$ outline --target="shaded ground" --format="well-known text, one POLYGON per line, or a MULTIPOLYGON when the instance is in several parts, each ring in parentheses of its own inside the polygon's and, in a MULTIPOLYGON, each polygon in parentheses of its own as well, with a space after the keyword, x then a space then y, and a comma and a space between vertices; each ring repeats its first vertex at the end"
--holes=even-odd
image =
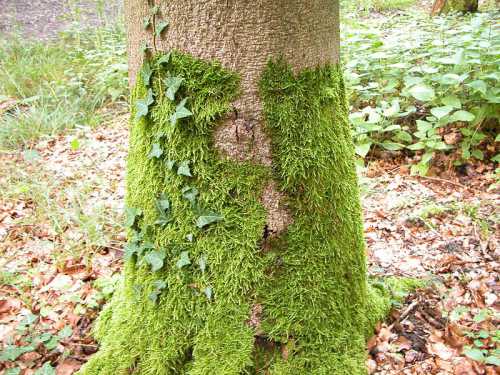
MULTIPOLYGON (((120 224, 124 192, 123 178, 127 141, 126 117, 95 130, 82 129, 75 135, 40 142, 36 149, 28 152, 0 155, 0 311, 0 374, 3 366, 22 368, 27 375, 43 364, 57 368, 57 374, 72 374, 98 348, 90 335, 90 327, 102 305, 114 290, 122 262, 124 235, 120 224)), ((381 162, 372 166, 362 180, 366 235, 371 275, 415 276, 427 280, 429 284, 406 298, 406 304, 395 309, 389 321, 379 326, 376 335, 367 343, 370 354, 368 365, 373 374, 495 374, 494 366, 484 364, 492 361, 498 344, 498 324, 499 214, 500 200, 491 178, 482 173, 468 179, 467 186, 457 180, 418 179, 407 175, 403 171, 381 162)))
POLYGON ((2 16, 0 18, 0 35, 15 32, 21 32, 26 38, 35 38, 43 40, 49 39, 55 37, 59 31, 67 30, 73 23, 77 23, 82 27, 89 27, 103 24, 114 21, 120 15, 121 1, 87 0, 37 0, 33 1, 21 0, 0 0, 0 8, 2 16))

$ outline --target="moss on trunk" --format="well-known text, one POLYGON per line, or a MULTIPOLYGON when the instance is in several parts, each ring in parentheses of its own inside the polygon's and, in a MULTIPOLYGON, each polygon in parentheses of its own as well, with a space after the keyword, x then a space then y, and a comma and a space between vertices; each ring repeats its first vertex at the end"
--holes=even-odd
POLYGON ((342 76, 338 67, 332 66, 302 71, 296 76, 284 62, 270 62, 263 75, 260 88, 267 128, 272 141, 273 167, 269 168, 246 162, 235 162, 218 154, 213 144, 213 133, 218 123, 231 112, 231 104, 239 94, 239 78, 216 63, 204 62, 173 51, 168 62, 165 55, 157 56, 145 66, 134 90, 129 154, 127 166, 127 206, 129 210, 130 239, 123 283, 101 315, 95 331, 102 348, 81 370, 82 375, 154 374, 227 375, 264 373, 279 374, 340 374, 353 375, 365 373, 365 337, 375 322, 386 313, 389 301, 367 285, 361 213, 342 76), (293 216, 293 223, 278 237, 267 239, 269 246, 263 246, 267 213, 261 202, 262 191, 272 178, 288 198, 287 204, 293 216), (165 77, 183 78, 173 101, 167 97, 165 77), (173 127, 171 117, 184 98, 192 115, 181 119, 173 127), (155 96, 146 116, 136 120, 138 107, 142 112, 149 87, 155 96), (262 312, 251 322, 255 306, 262 306, 262 312), (209 225, 202 217, 214 219, 209 225))

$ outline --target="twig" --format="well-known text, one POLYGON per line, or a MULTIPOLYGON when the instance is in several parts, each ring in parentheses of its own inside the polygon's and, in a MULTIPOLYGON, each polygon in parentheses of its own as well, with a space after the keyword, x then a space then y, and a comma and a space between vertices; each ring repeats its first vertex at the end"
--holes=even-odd
POLYGON ((416 298, 403 312, 397 320, 391 324, 388 328, 391 331, 395 324, 401 322, 406 319, 406 318, 419 302, 416 298))

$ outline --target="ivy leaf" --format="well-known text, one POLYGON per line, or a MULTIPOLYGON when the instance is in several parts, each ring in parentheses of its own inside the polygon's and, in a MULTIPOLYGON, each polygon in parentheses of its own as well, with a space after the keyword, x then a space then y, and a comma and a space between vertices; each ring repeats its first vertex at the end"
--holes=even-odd
POLYGON ((207 257, 205 254, 202 254, 198 261, 198 264, 200 269, 202 273, 204 273, 206 269, 206 265, 207 257))
POLYGON ((147 250, 154 250, 155 248, 154 244, 150 242, 146 242, 142 244, 141 244, 137 251, 138 255, 144 254, 143 253, 147 250))
POLYGON ((143 65, 142 69, 141 70, 141 75, 145 86, 148 87, 150 86, 151 78, 153 72, 149 63, 146 61, 143 65))
POLYGON ((409 92, 415 99, 425 102, 434 99, 435 95, 435 92, 433 88, 424 84, 417 84, 410 89, 409 92))
POLYGON ((140 52, 144 55, 145 55, 150 47, 149 46, 147 42, 146 41, 142 41, 142 42, 140 46, 140 52))
POLYGON ((190 205, 194 205, 196 201, 196 197, 198 196, 199 192, 195 187, 184 187, 181 192, 182 192, 182 196, 186 199, 192 204, 190 205))
POLYGON ((186 108, 185 105, 187 101, 188 98, 184 98, 176 107, 176 109, 174 113, 170 116, 170 121, 173 127, 174 126, 175 126, 178 120, 184 118, 188 117, 193 115, 191 111, 186 108))
POLYGON ((128 242, 124 247, 124 259, 126 260, 130 260, 135 253, 136 255, 139 251, 139 245, 136 243, 138 242, 128 242))
POLYGON ((149 294, 148 298, 154 303, 156 303, 159 295, 161 294, 161 291, 165 289, 167 285, 165 281, 161 280, 157 280, 153 282, 153 284, 154 290, 149 294))
POLYGON ((138 121, 143 117, 147 116, 149 112, 149 107, 154 101, 153 93, 152 89, 148 89, 148 91, 147 95, 145 99, 140 99, 136 101, 136 113, 135 120, 138 121))
POLYGON ((176 264, 177 268, 181 269, 183 267, 191 264, 191 262, 189 258, 189 252, 187 251, 183 251, 180 255, 180 259, 178 260, 176 264))
POLYGON ((165 20, 160 22, 156 25, 156 26, 155 34, 158 38, 161 34, 166 28, 169 24, 169 21, 165 20))
POLYGON ((201 229, 209 225, 209 224, 223 220, 222 216, 218 214, 213 212, 210 212, 206 214, 198 217, 196 221, 196 226, 201 229))
POLYGON ((166 160, 165 163, 168 169, 171 170, 172 170, 175 164, 175 161, 168 159, 170 160, 166 160))
POLYGON ((125 227, 129 228, 133 227, 136 223, 137 219, 142 215, 142 210, 130 207, 126 207, 125 210, 126 219, 125 222, 125 227))
POLYGON ((166 96, 172 101, 176 100, 175 99, 175 95, 178 90, 180 87, 184 79, 182 77, 170 76, 171 77, 167 77, 164 81, 167 87, 166 96))
POLYGON ((152 272, 155 272, 159 270, 163 267, 166 255, 164 250, 155 250, 148 252, 144 257, 145 262, 149 264, 151 267, 152 272))
POLYGON ((150 13, 151 15, 155 15, 158 14, 159 10, 159 6, 157 5, 153 6, 155 7, 150 8, 150 13))
POLYGON ((171 221, 170 212, 171 205, 169 200, 166 196, 166 195, 162 193, 159 198, 155 203, 155 204, 160 216, 158 220, 156 220, 155 224, 164 225, 170 222, 171 221))
POLYGON ((211 300, 212 298, 212 288, 210 287, 206 287, 203 291, 205 294, 208 300, 211 300))
POLYGON ((143 18, 143 26, 144 30, 148 29, 151 24, 151 16, 148 16, 143 18))
POLYGON ((169 52, 163 55, 157 60, 157 64, 159 65, 163 64, 167 64, 170 60, 171 54, 171 52, 169 52))
POLYGON ((180 163, 176 174, 189 177, 192 177, 189 166, 189 161, 184 161, 180 163))
POLYGON ((156 202, 156 206, 159 212, 164 213, 169 211, 170 209, 170 202, 167 196, 163 193, 162 193, 159 198, 156 202))
POLYGON ((152 148, 148 156, 148 159, 156 158, 160 158, 163 153, 163 151, 160 146, 159 143, 153 143, 152 146, 152 148))

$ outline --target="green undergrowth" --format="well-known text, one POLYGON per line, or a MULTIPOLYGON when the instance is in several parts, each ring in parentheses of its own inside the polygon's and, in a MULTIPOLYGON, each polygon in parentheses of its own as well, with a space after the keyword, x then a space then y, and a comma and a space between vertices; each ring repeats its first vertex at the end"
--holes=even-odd
POLYGON ((20 35, 9 36, 0 39, 0 108, 3 101, 16 103, 6 112, 0 110, 0 150, 32 147, 38 140, 56 135, 65 130, 85 126, 96 126, 113 117, 117 110, 123 110, 128 87, 125 40, 122 26, 109 26, 86 31, 74 30, 62 33, 58 40, 44 41, 28 39, 20 35))
POLYGON ((270 63, 263 74, 260 88, 268 132, 272 136, 273 170, 247 162, 236 162, 219 155, 213 145, 213 129, 232 109, 231 103, 239 93, 239 78, 216 63, 204 62, 176 52, 158 56, 143 65, 132 98, 132 121, 127 173, 127 225, 129 229, 124 281, 102 314, 94 330, 102 348, 81 370, 82 375, 131 374, 204 374, 365 374, 365 341, 376 321, 383 318, 390 305, 386 295, 368 286, 357 181, 354 168, 354 149, 348 123, 342 76, 337 66, 304 71, 295 76, 284 62, 270 63), (265 238, 266 212, 260 201, 263 189, 272 177, 288 197, 287 205, 294 219, 286 233, 276 238, 265 238), (263 306, 259 330, 248 323, 254 306, 263 306))

